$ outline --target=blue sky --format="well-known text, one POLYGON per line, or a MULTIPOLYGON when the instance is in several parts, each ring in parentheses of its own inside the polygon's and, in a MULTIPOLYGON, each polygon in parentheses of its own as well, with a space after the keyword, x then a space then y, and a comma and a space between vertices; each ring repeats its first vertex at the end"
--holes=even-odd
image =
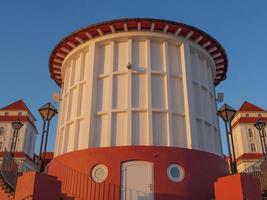
MULTIPOLYGON (((123 0, 96 1, 82 0, 69 1, 63 0, 28 0, 26 1, 1 1, 0 6, 0 66, 1 72, 0 97, 0 107, 22 98, 38 119, 37 126, 40 131, 42 124, 37 109, 48 101, 52 100, 52 93, 60 89, 50 78, 48 70, 48 61, 50 53, 58 41, 71 32, 87 25, 105 20, 127 17, 143 17, 162 18, 189 24, 197 27, 207 32, 216 38, 225 47, 229 60, 229 68, 227 80, 220 84, 217 88, 217 92, 225 92, 225 102, 238 109, 243 102, 247 100, 267 109, 267 58, 267 28, 266 24, 267 14, 267 1, 261 0, 226 0, 222 1, 216 0, 166 0, 162 1, 156 0, 133 0, 129 1, 123 0)), ((56 119, 54 120, 51 127, 48 150, 53 151, 56 119)), ((39 137, 37 145, 39 150, 39 137)))

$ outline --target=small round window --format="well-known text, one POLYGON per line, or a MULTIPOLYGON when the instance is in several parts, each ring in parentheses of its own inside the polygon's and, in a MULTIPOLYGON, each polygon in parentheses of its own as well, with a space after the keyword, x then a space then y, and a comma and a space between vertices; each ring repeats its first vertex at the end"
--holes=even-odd
POLYGON ((170 180, 174 182, 180 182, 184 177, 184 172, 182 167, 177 164, 172 164, 168 166, 167 170, 167 174, 170 180))
POLYGON ((92 170, 92 172, 91 175, 93 180, 98 183, 102 182, 107 178, 108 174, 108 169, 105 165, 101 164, 96 165, 92 170))

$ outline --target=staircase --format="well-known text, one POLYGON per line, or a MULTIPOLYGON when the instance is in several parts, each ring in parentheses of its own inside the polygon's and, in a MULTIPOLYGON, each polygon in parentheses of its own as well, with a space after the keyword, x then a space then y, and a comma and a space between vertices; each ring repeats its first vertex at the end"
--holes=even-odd
POLYGON ((263 158, 259 160, 251 166, 250 167, 246 169, 242 172, 240 173, 246 173, 251 175, 258 179, 259 179, 261 186, 262 196, 263 200, 267 200, 267 157, 263 157, 263 158))
POLYGON ((11 188, 5 181, 2 176, 1 174, 0 177, 0 199, 3 200, 10 200, 14 199, 15 192, 14 189, 11 188))

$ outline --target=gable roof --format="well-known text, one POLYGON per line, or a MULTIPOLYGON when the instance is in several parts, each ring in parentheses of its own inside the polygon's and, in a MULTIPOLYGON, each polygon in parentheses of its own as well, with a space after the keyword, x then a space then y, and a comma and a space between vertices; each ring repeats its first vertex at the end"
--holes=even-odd
POLYGON ((263 112, 267 112, 267 111, 247 101, 245 101, 241 106, 239 109, 240 112, 253 111, 263 112))
POLYGON ((1 110, 24 110, 29 111, 28 107, 26 105, 23 100, 20 99, 18 100, 17 101, 10 104, 0 109, 1 110))
POLYGON ((16 110, 24 111, 28 111, 34 119, 36 122, 36 119, 32 113, 31 112, 29 108, 28 108, 23 100, 20 99, 4 107, 0 108, 0 110, 5 111, 3 110, 7 110, 18 111, 16 110))

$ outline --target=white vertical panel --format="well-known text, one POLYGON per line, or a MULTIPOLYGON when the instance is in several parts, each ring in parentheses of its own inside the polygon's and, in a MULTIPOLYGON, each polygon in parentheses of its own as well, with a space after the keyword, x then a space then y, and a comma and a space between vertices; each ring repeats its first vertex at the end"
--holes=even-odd
POLYGON ((212 139, 213 134, 212 136, 212 131, 211 127, 212 128, 210 124, 205 123, 204 126, 205 128, 205 132, 203 133, 205 136, 205 140, 204 140, 206 144, 205 145, 205 150, 211 152, 212 152, 211 142, 214 142, 213 137, 212 139))
POLYGON ((203 134, 205 134, 203 131, 203 125, 201 120, 196 120, 196 124, 198 132, 197 133, 197 137, 198 143, 197 148, 201 150, 205 150, 205 142, 203 134))
POLYGON ((83 104, 83 94, 84 86, 82 85, 79 86, 78 95, 77 112, 76 116, 79 117, 77 116, 81 116, 83 104))
POLYGON ((96 118, 96 130, 94 136, 95 134, 95 138, 94 145, 96 147, 103 146, 107 146, 109 145, 108 130, 108 116, 106 113, 105 115, 101 115, 96 118))
POLYGON ((77 120, 75 124, 75 132, 73 133, 74 135, 74 150, 77 150, 79 146, 79 139, 80 133, 79 135, 80 131, 80 125, 82 120, 77 120))
MULTIPOLYGON (((132 70, 128 70, 127 73, 127 92, 126 96, 127 94, 127 143, 125 144, 130 145, 132 144, 132 135, 136 133, 133 133, 132 130, 132 96, 133 92, 132 91, 132 70)), ((129 63, 132 63, 132 41, 133 40, 129 39, 127 44, 128 58, 129 63)))
POLYGON ((108 107, 109 95, 109 79, 110 78, 106 77, 98 80, 97 87, 97 98, 96 105, 97 111, 107 111, 108 107))
POLYGON ((64 85, 64 89, 63 94, 66 94, 67 90, 68 92, 70 81, 69 82, 70 77, 70 74, 71 66, 70 62, 68 62, 66 63, 65 72, 64 85))
POLYGON ((147 112, 133 112, 132 115, 132 145, 147 145, 148 143, 147 138, 146 136, 148 131, 147 122, 147 112))
POLYGON ((166 132, 167 128, 167 118, 166 113, 157 112, 153 112, 153 145, 160 146, 166 146, 167 144, 167 136, 166 132))
POLYGON ((152 145, 153 143, 153 121, 152 116, 153 118, 152 111, 152 89, 151 72, 151 62, 150 58, 151 58, 150 40, 147 40, 146 43, 146 50, 145 54, 147 57, 147 64, 146 62, 147 70, 147 89, 148 87, 147 101, 148 113, 147 118, 148 125, 147 140, 149 141, 149 145, 152 145))
POLYGON ((70 119, 73 120, 75 119, 77 111, 78 97, 78 93, 77 88, 73 88, 75 89, 72 89, 71 94, 72 92, 72 101, 70 115, 71 116, 70 119))
POLYGON ((146 67, 147 67, 147 50, 146 41, 142 40, 134 40, 132 44, 132 62, 133 66, 146 67))
POLYGON ((69 93, 68 101, 68 105, 67 110, 68 108, 67 113, 67 120, 65 121, 69 121, 71 118, 72 108, 73 104, 72 103, 73 95, 73 91, 72 89, 69 93))
POLYGON ((151 45, 150 49, 151 57, 151 70, 154 71, 164 71, 163 58, 163 43, 160 41, 155 41, 151 40, 150 45, 151 45))
POLYGON ((196 132, 195 115, 193 90, 192 85, 191 66, 190 59, 190 47, 188 43, 182 43, 180 47, 181 47, 181 57, 183 85, 184 96, 185 110, 185 119, 187 138, 187 148, 194 148, 194 139, 196 132))
POLYGON ((116 146, 125 145, 127 141, 127 113, 125 112, 120 112, 118 113, 113 113, 112 120, 112 143, 113 147, 115 144, 116 146))
POLYGON ((80 125, 79 148, 79 149, 83 149, 88 147, 90 146, 92 142, 91 137, 94 131, 96 106, 96 101, 97 93, 96 88, 98 87, 97 83, 97 79, 98 69, 94 67, 97 63, 97 58, 96 45, 92 44, 88 46, 88 51, 86 51, 85 62, 84 80, 85 80, 84 86, 83 99, 83 105, 82 109, 83 119, 82 123, 80 125))
POLYGON ((68 140, 67 144, 68 143, 67 147, 67 151, 69 152, 74 150, 75 133, 75 128, 74 123, 70 123, 68 129, 69 127, 68 134, 68 140))
POLYGON ((107 83, 108 84, 104 92, 107 94, 107 104, 106 102, 108 118, 107 119, 107 125, 106 127, 107 129, 105 134, 107 135, 107 145, 110 145, 112 140, 113 118, 112 108, 113 104, 113 92, 114 88, 113 83, 113 79, 114 55, 115 43, 116 42, 112 41, 108 52, 110 55, 110 66, 108 70, 108 79, 109 79, 107 83))
POLYGON ((172 117, 172 127, 173 137, 172 135, 173 141, 173 146, 178 147, 186 147, 187 138, 185 126, 185 121, 184 117, 179 115, 173 114, 172 117))
POLYGON ((199 86, 198 84, 193 84, 194 101, 195 111, 195 113, 197 118, 201 118, 202 114, 201 112, 201 108, 203 107, 200 95, 199 86))
POLYGON ((127 106, 127 101, 128 99, 127 90, 128 92, 127 88, 128 82, 127 80, 128 76, 126 75, 115 75, 113 78, 113 108, 126 108, 127 106))
MULTIPOLYGON (((88 128, 87 129, 88 125, 86 124, 84 119, 80 119, 79 121, 78 119, 79 123, 77 126, 77 131, 79 128, 79 132, 76 132, 77 135, 78 133, 77 140, 77 149, 75 150, 80 149, 81 149, 85 139, 82 134, 82 133, 86 133, 84 134, 88 135, 88 130, 87 132, 88 128)), ((85 142, 90 142, 88 141, 87 141, 85 142)), ((90 145, 88 144, 87 144, 88 146, 90 145)))
POLYGON ((108 45, 104 45, 99 47, 98 58, 98 64, 99 74, 107 74, 109 71, 111 64, 111 58, 112 56, 110 52, 111 46, 109 43, 108 45))
POLYGON ((180 76, 182 75, 181 68, 181 64, 180 49, 178 45, 169 44, 168 47, 169 63, 170 73, 171 75, 180 76))
POLYGON ((69 136, 69 125, 70 124, 66 125, 64 137, 63 150, 63 152, 68 152, 68 150, 69 146, 68 148, 69 142, 68 144, 69 136))
POLYGON ((85 62, 87 54, 86 53, 82 53, 81 58, 80 74, 79 80, 81 81, 84 80, 85 74, 85 62))
POLYGON ((147 86, 146 75, 144 74, 133 74, 132 77, 132 106, 135 108, 146 108, 147 106, 147 86))
POLYGON ((166 101, 165 97, 166 93, 165 88, 164 76, 152 75, 151 78, 152 96, 152 107, 155 108, 166 108, 166 101))
POLYGON ((82 57, 82 53, 81 52, 77 58, 76 57, 75 68, 75 76, 74 85, 76 85, 80 82, 81 70, 82 57))
POLYGON ((114 71, 120 71, 125 70, 128 63, 129 63, 128 54, 128 43, 127 41, 123 41, 121 42, 117 42, 115 43, 114 58, 114 71))
POLYGON ((72 87, 74 85, 76 76, 75 77, 76 69, 76 59, 73 59, 71 63, 71 67, 70 82, 70 87, 72 87))
POLYGON ((170 92, 169 97, 172 105, 172 109, 174 112, 178 112, 183 113, 184 111, 184 100, 183 87, 183 83, 181 79, 177 78, 170 77, 170 92))

